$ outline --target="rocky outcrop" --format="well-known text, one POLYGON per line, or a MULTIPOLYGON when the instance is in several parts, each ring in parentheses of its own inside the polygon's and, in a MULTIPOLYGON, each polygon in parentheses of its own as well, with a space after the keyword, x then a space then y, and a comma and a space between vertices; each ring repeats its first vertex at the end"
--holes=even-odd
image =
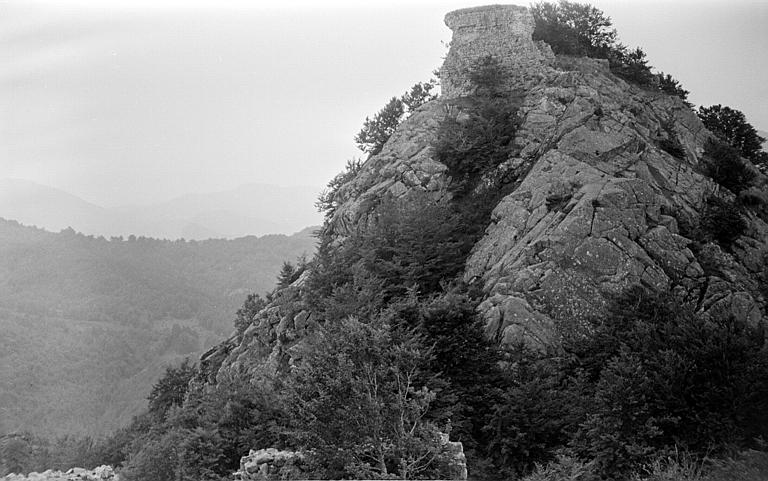
POLYGON ((520 183, 493 211, 490 226, 466 263, 466 281, 482 280, 488 297, 479 307, 487 322, 487 334, 503 343, 522 339, 536 347, 556 342, 563 329, 602 311, 609 296, 635 284, 678 291, 705 313, 713 309, 758 323, 765 303, 750 274, 764 270, 765 224, 757 218, 751 218, 753 237, 738 240, 732 254, 718 251, 719 261, 730 266, 728 276, 705 273, 699 258, 691 249, 691 240, 681 235, 680 225, 696 225, 706 197, 720 188, 700 172, 703 148, 710 135, 693 111, 680 99, 629 84, 611 74, 606 61, 584 58, 554 57, 548 49, 531 40, 534 22, 526 7, 496 6, 457 10, 446 15, 446 23, 453 31, 452 45, 441 71, 442 96, 401 125, 380 154, 366 161, 358 176, 341 189, 348 195, 332 222, 340 236, 367 222, 366 216, 384 192, 402 196, 410 189, 428 190, 435 199, 447 197, 448 174, 429 148, 440 123, 447 116, 461 117, 462 97, 472 93, 469 70, 482 56, 493 55, 505 69, 505 87, 523 98, 519 113, 522 121, 515 138, 516 152, 499 171, 518 171, 520 183), (669 144, 679 145, 683 153, 664 150, 669 144))
MULTIPOLYGON (((677 292, 704 315, 727 315, 756 324, 762 322, 765 300, 755 278, 766 270, 768 226, 755 216, 749 219, 748 235, 737 240, 728 253, 713 243, 694 247, 685 228, 698 224, 705 197, 722 189, 702 173, 703 148, 710 135, 693 111, 680 99, 632 85, 611 74, 606 60, 553 56, 549 47, 532 41, 533 19, 526 7, 488 6, 449 12, 445 22, 455 33, 441 73, 442 97, 421 107, 399 126, 379 154, 366 160, 357 174, 338 190, 339 205, 326 229, 340 239, 367 224, 378 203, 386 196, 403 198, 416 190, 437 202, 451 198, 449 169, 435 158, 432 146, 442 122, 449 117, 462 119, 468 104, 464 96, 472 94, 470 68, 486 55, 494 56, 505 70, 504 86, 519 102, 520 125, 515 136, 513 154, 498 170, 499 174, 514 172, 516 180, 510 193, 495 206, 486 232, 466 262, 465 281, 482 283, 486 296, 480 307, 488 335, 504 344, 521 340, 536 348, 557 343, 561 332, 603 310, 609 297, 635 284, 677 292)), ((311 313, 279 300, 260 313, 242 337, 234 337, 211 355, 213 377, 246 371, 255 376, 276 372, 294 362, 304 333, 323 321, 311 313)), ((292 296, 301 289, 300 282, 280 295, 292 296)))
POLYGON ((2 481, 120 481, 120 476, 114 472, 113 467, 106 465, 102 465, 91 470, 87 470, 82 468, 72 468, 65 472, 52 470, 47 470, 41 473, 33 472, 26 475, 16 474, 10 474, 0 479, 2 481))
POLYGON ((302 467, 304 460, 304 456, 300 453, 272 448, 267 449, 251 450, 248 455, 241 458, 240 469, 234 473, 235 479, 242 481, 266 481, 276 479, 304 479, 302 467))

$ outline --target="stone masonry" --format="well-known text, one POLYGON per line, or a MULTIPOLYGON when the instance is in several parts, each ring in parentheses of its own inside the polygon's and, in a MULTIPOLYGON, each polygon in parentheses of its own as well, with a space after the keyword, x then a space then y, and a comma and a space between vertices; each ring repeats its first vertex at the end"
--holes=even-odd
POLYGON ((538 83, 548 72, 548 66, 554 62, 554 56, 548 45, 531 40, 535 25, 533 17, 527 8, 513 5, 494 5, 490 6, 461 9, 448 13, 445 18, 445 23, 453 32, 449 53, 440 71, 441 88, 443 98, 447 99, 471 95, 474 91, 468 76, 470 72, 483 57, 491 56, 498 60, 503 70, 507 85, 510 90, 528 87, 538 83))

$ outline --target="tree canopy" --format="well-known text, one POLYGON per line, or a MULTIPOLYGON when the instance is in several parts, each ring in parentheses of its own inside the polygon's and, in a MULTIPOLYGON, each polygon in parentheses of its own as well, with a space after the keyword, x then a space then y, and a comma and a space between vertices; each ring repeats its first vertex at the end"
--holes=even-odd
POLYGON ((746 119, 745 115, 741 111, 718 104, 707 107, 700 107, 697 112, 704 125, 716 135, 738 150, 739 154, 743 157, 753 161, 758 160, 763 152, 762 144, 766 139, 760 136, 757 131, 746 119))

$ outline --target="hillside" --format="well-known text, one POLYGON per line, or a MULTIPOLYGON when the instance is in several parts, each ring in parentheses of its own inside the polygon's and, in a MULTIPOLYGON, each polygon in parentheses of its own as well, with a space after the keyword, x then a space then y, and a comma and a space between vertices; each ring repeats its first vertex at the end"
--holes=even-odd
POLYGON ((367 160, 348 163, 319 200, 325 216, 315 256, 293 269, 285 269, 267 303, 245 303, 235 333, 203 354, 195 368, 168 369, 154 385, 145 413, 89 453, 88 464, 117 464, 124 480, 207 479, 520 479, 531 481, 765 479, 768 429, 768 356, 765 321, 768 286, 768 180, 734 141, 710 131, 686 99, 688 93, 672 76, 652 71, 641 49, 626 48, 599 9, 564 1, 527 7, 495 5, 452 11, 444 19, 454 35, 439 74, 441 95, 431 95, 432 83, 420 83, 367 119, 356 139, 367 160))
POLYGON ((277 235, 226 240, 174 242, 143 238, 110 241, 66 231, 53 233, 4 220, 0 222, 0 322, 3 332, 0 369, 0 431, 28 430, 53 434, 105 434, 126 423, 143 406, 149 388, 166 364, 177 364, 185 355, 193 358, 232 331, 235 312, 250 292, 264 293, 272 289, 283 262, 313 253, 315 240, 310 228, 292 236, 277 235))

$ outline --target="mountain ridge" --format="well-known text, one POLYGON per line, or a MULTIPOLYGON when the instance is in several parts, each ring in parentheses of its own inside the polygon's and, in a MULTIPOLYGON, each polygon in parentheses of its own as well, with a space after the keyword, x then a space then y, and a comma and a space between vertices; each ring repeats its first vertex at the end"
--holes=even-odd
POLYGON ((130 235, 170 239, 187 238, 201 240, 212 238, 235 238, 249 235, 292 234, 306 227, 320 223, 320 217, 313 205, 318 189, 305 186, 284 187, 268 184, 245 184, 232 189, 206 193, 187 194, 164 201, 145 204, 104 207, 88 201, 60 189, 20 179, 1 179, 0 184, 0 216, 16 220, 26 225, 35 225, 56 231, 71 227, 78 232, 105 237, 130 235))

